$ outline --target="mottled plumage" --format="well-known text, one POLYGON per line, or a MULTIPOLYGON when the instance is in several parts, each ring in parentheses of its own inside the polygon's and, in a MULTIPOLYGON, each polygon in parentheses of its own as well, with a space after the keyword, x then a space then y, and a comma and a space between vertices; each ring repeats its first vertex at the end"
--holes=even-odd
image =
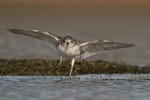
POLYGON ((54 34, 50 32, 43 32, 36 30, 26 31, 28 30, 14 29, 6 29, 16 34, 24 35, 38 39, 43 41, 49 45, 53 50, 57 51, 60 56, 60 61, 59 65, 61 65, 63 57, 70 58, 72 59, 71 63, 71 67, 69 76, 71 79, 71 76, 73 68, 75 61, 75 59, 84 59, 91 56, 101 53, 103 51, 113 50, 123 48, 134 46, 133 44, 123 43, 116 42, 104 40, 96 40, 88 42, 83 41, 74 39, 73 37, 69 36, 61 37, 54 34))

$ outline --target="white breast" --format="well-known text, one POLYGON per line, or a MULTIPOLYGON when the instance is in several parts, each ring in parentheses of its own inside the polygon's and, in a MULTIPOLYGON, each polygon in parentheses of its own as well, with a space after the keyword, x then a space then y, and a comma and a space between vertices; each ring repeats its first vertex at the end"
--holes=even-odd
POLYGON ((80 50, 78 45, 71 47, 64 48, 63 46, 59 45, 58 47, 59 51, 65 55, 70 56, 75 56, 80 54, 80 50))
POLYGON ((58 51, 61 53, 65 53, 65 48, 63 46, 59 45, 58 46, 58 51))
POLYGON ((67 54, 72 56, 79 55, 80 54, 80 50, 78 45, 75 45, 77 46, 69 47, 67 48, 66 53, 67 54))

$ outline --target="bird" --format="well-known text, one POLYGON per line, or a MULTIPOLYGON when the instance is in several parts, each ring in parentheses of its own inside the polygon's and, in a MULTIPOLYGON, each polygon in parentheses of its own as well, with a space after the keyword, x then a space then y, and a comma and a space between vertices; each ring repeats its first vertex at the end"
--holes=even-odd
POLYGON ((72 73, 76 58, 77 59, 84 59, 98 54, 102 52, 103 51, 117 50, 116 49, 131 47, 135 45, 133 44, 127 43, 123 43, 111 41, 105 40, 101 40, 85 41, 76 39, 70 36, 58 36, 55 34, 50 32, 46 32, 37 30, 33 30, 15 29, 6 29, 9 31, 16 34, 28 36, 33 38, 41 40, 47 44, 54 50, 60 55, 60 60, 59 65, 63 64, 62 63, 63 58, 71 59, 71 66, 69 74, 69 78, 71 78, 72 73))

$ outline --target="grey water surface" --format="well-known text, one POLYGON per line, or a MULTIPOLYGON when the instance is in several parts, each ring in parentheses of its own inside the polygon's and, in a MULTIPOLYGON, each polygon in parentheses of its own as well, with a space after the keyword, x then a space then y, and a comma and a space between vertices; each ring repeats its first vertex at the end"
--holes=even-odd
POLYGON ((12 28, 31 30, 38 30, 51 32, 57 35, 64 36, 68 35, 80 40, 90 41, 97 40, 101 40, 105 39, 105 40, 121 42, 126 43, 131 43, 136 45, 136 46, 129 48, 122 49, 114 51, 103 53, 90 58, 93 60, 98 59, 102 60, 119 62, 123 63, 139 65, 142 66, 150 64, 150 38, 149 40, 150 34, 150 1, 146 0, 138 1, 126 0, 122 0, 125 2, 120 2, 116 0, 113 2, 106 0, 108 2, 101 2, 104 0, 89 0, 86 2, 88 0, 79 1, 81 0, 63 0, 64 2, 57 0, 23 0, 24 1, 16 0, 11 1, 9 0, 2 0, 0 3, 0 58, 19 58, 17 59, 26 58, 35 58, 54 59, 58 59, 59 57, 56 52, 52 50, 52 49, 42 42, 38 40, 27 37, 14 34, 10 33, 5 29, 12 28))
MULTIPOLYGON (((136 1, 130 3, 112 2, 97 2, 101 0, 63 0, 67 2, 61 2, 62 0, 21 0, 12 0, 0 0, 0 58, 15 58, 20 59, 24 58, 26 59, 33 58, 54 59, 58 59, 59 56, 50 48, 46 45, 40 41, 27 37, 15 35, 5 30, 11 28, 16 28, 30 30, 36 29, 43 31, 49 31, 58 35, 63 36, 69 35, 75 38, 80 40, 91 41, 96 39, 99 40, 104 40, 102 39, 113 41, 136 44, 136 46, 131 48, 122 49, 97 55, 91 59, 93 60, 98 59, 138 65, 142 66, 150 64, 150 6, 150 2, 146 0, 136 1)), ((117 74, 107 75, 101 74, 103 75, 92 75, 74 76, 72 80, 68 80, 67 77, 53 76, 0 76, 0 100, 150 100, 150 74, 123 74, 119 75, 117 74)))
POLYGON ((59 77, 61 76, 1 76, 0 79, 0 100, 149 100, 150 96, 150 75, 148 74, 115 74, 109 75, 105 74, 101 74, 99 75, 85 75, 73 76, 72 80, 68 79, 69 78, 65 76, 59 77))

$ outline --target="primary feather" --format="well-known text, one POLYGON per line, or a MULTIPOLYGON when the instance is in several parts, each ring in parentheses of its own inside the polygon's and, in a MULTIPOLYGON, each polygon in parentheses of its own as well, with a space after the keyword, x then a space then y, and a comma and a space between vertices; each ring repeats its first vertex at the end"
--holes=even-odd
POLYGON ((41 32, 37 30, 32 30, 30 31, 18 29, 6 29, 12 32, 13 33, 27 36, 38 39, 44 41, 50 45, 48 46, 50 46, 54 49, 55 48, 56 50, 56 44, 58 44, 59 40, 59 39, 60 38, 55 35, 49 32, 41 32))
POLYGON ((103 51, 113 50, 118 49, 130 47, 135 45, 132 44, 124 43, 115 42, 104 40, 97 40, 90 42, 86 42, 80 45, 82 46, 80 48, 82 52, 81 57, 82 58, 86 58, 97 54, 102 52, 103 51))

